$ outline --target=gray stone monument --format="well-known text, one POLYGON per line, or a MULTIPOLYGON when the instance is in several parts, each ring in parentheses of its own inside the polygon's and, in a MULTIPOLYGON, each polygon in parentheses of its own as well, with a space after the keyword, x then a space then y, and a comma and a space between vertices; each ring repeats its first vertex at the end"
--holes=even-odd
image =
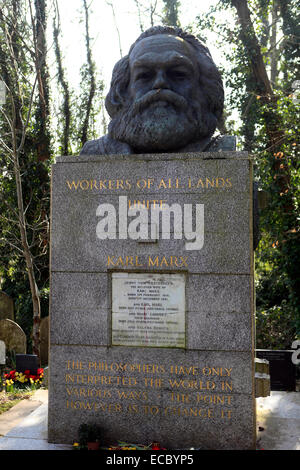
POLYGON ((4 341, 6 346, 6 350, 11 351, 13 350, 16 354, 26 354, 26 336, 22 328, 18 324, 13 321, 9 319, 0 320, 0 340, 4 341))
POLYGON ((252 162, 246 152, 229 151, 226 137, 212 138, 223 104, 223 91, 219 75, 207 49, 192 36, 171 28, 152 28, 138 39, 127 57, 116 65, 106 105, 112 117, 108 135, 85 145, 80 157, 59 157, 52 169, 51 285, 49 402, 49 441, 70 443, 76 439, 80 423, 97 421, 103 428, 104 442, 111 443, 119 440, 149 444, 155 440, 168 449, 190 448, 213 449, 255 449, 254 319, 253 308, 253 205, 252 162), (127 97, 135 104, 131 129, 125 127, 121 117, 127 97), (142 121, 147 143, 145 149, 140 126, 142 121), (120 70, 128 88, 118 80, 120 70), (186 113, 191 102, 193 111, 186 113))
POLYGON ((4 365, 5 365, 6 361, 6 352, 5 345, 4 341, 0 340, 0 367, 4 365))

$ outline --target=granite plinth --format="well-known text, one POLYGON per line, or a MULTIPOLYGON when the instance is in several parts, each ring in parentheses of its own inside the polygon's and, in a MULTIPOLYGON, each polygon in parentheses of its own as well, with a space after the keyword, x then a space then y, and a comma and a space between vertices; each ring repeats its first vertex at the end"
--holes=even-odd
POLYGON ((96 419, 102 427, 106 442, 121 440, 151 442, 157 440, 167 448, 246 449, 255 448, 255 406, 253 330, 252 181, 252 164, 246 153, 230 152, 179 155, 166 154, 154 155, 61 157, 53 167, 52 176, 51 277, 49 442, 71 442, 76 439, 79 424, 96 419), (176 309, 162 294, 162 286, 152 285, 143 290, 142 282, 132 292, 122 283, 114 283, 113 279, 127 275, 139 279, 150 274, 158 281, 175 273, 184 279, 184 306, 176 309), (150 238, 152 205, 160 206, 162 215, 167 208, 178 207, 169 217, 169 227, 156 218, 155 237, 150 238), (139 215, 138 208, 147 209, 149 220, 143 219, 139 230, 149 230, 146 237, 133 237, 138 230, 131 222, 139 215), (113 215, 103 235, 98 224, 111 210, 113 215), (169 347, 172 327, 185 339, 169 347), (114 329, 120 331, 123 321, 128 333, 118 335, 118 346, 113 335, 114 329), (167 308, 173 309, 174 318, 166 317, 167 308), (159 348, 154 341, 155 331, 159 332, 159 348), (124 214, 124 206, 127 213, 126 225, 122 222, 124 214), (134 216, 127 210, 131 208, 138 209, 134 216), (134 341, 124 346, 124 337, 134 341))

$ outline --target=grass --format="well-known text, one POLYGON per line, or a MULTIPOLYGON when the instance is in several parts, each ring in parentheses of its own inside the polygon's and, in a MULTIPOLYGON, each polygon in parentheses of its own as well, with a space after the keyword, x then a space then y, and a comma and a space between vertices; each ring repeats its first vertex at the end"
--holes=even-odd
POLYGON ((34 392, 34 390, 18 390, 11 392, 1 391, 0 394, 0 415, 5 412, 7 411, 21 401, 21 400, 30 398, 34 392))

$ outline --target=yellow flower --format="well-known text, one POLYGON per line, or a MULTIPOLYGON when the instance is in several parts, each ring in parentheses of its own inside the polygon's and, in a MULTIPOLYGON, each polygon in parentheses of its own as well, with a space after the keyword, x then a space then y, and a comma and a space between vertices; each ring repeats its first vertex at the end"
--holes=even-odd
POLYGON ((76 442, 74 443, 73 444, 74 447, 78 447, 79 445, 80 444, 76 442))

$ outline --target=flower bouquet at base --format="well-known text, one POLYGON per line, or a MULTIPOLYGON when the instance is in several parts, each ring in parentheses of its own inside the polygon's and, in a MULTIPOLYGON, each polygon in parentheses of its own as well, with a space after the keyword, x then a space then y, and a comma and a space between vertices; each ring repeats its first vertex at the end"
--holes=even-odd
POLYGON ((25 370, 24 372, 20 372, 13 370, 8 373, 4 374, 4 383, 6 392, 12 392, 15 390, 26 389, 30 388, 31 390, 35 390, 41 387, 43 379, 43 368, 38 368, 36 374, 31 374, 31 370, 25 370))

